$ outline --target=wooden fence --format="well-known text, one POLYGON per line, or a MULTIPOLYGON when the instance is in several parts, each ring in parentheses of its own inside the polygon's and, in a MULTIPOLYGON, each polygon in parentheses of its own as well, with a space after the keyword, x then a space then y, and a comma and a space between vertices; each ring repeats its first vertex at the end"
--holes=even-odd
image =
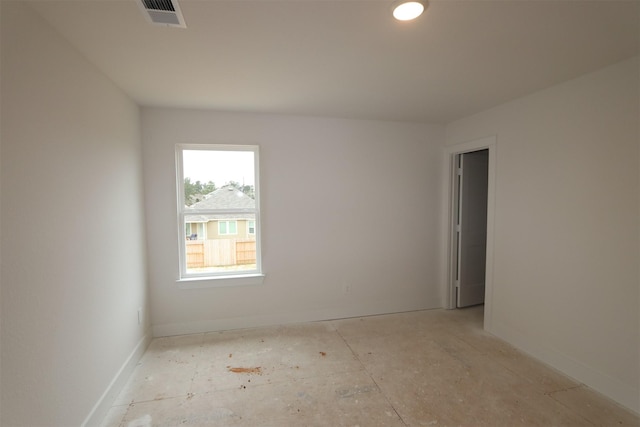
POLYGON ((252 264, 256 263, 256 240, 212 239, 212 240, 186 241, 186 256, 187 268, 196 268, 226 266, 252 264))
POLYGON ((204 247, 203 243, 196 241, 186 241, 186 260, 187 268, 194 268, 204 266, 204 247))

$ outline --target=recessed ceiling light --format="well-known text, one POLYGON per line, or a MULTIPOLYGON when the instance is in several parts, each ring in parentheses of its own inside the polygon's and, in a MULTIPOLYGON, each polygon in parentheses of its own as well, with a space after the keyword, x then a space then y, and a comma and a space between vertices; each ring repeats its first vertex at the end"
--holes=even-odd
POLYGON ((404 21, 412 20, 416 18, 422 14, 425 8, 425 4, 423 1, 415 0, 403 0, 398 2, 393 5, 393 15, 397 20, 404 21))

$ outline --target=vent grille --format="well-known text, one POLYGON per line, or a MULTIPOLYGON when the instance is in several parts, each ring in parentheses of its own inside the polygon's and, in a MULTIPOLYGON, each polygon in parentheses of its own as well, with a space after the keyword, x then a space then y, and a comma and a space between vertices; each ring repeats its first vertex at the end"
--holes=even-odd
POLYGON ((175 12, 175 8, 171 0, 142 0, 143 3, 146 9, 151 10, 168 11, 175 12))
POLYGON ((145 16, 150 23, 159 25, 183 28, 186 28, 186 24, 176 0, 139 0, 138 3, 142 9, 145 16))

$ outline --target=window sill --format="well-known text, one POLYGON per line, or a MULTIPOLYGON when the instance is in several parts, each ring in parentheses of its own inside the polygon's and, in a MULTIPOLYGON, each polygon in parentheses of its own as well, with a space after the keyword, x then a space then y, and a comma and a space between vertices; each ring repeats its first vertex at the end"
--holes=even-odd
POLYGON ((230 276, 218 276, 196 277, 185 278, 177 280, 179 290, 180 289, 197 289, 221 287, 247 286, 260 285, 264 282, 265 274, 255 273, 257 274, 236 275, 230 276))

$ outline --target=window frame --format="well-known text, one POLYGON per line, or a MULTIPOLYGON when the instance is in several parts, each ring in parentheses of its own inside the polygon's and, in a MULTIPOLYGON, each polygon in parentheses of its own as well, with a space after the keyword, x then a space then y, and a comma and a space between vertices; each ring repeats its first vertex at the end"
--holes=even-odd
POLYGON ((219 220, 217 221, 218 229, 218 235, 223 236, 237 236, 238 234, 238 220, 232 219, 230 220, 219 220), (225 223, 226 228, 226 232, 224 233, 221 232, 221 223, 225 223), (235 226, 235 232, 230 232, 232 222, 235 226))
POLYGON ((260 214, 259 145, 205 144, 176 144, 175 150, 176 168, 176 192, 177 198, 176 202, 177 210, 179 266, 177 280, 181 288, 191 289, 212 286, 248 285, 261 284, 264 277, 262 269, 260 214), (183 151, 240 151, 253 152, 254 182, 254 192, 255 208, 221 209, 199 209, 187 211, 185 205, 183 151), (213 272, 189 273, 186 264, 186 229, 185 215, 236 214, 248 214, 255 215, 256 265, 255 269, 247 270, 213 272), (199 280, 198 284, 189 283, 199 280))

